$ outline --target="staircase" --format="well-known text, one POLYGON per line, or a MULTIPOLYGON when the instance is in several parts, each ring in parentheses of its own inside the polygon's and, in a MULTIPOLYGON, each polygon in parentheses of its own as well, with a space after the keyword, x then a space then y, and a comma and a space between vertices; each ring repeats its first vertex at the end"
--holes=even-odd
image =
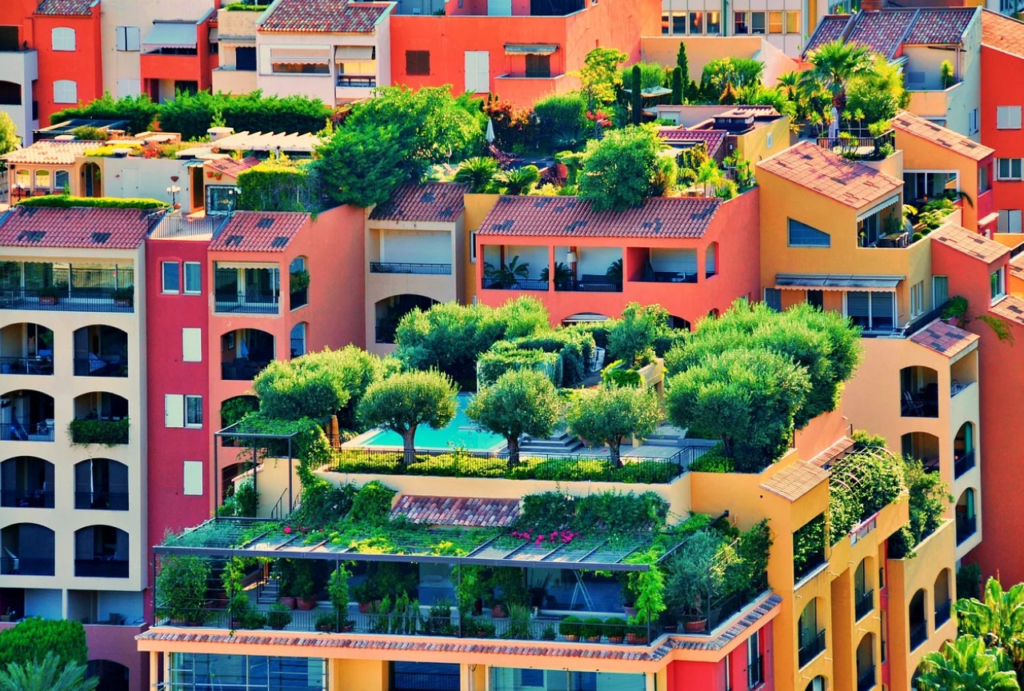
POLYGON ((536 439, 527 435, 523 437, 520 446, 521 454, 564 454, 568 455, 580 453, 585 447, 577 437, 569 435, 567 431, 563 430, 550 437, 541 439, 536 439))
POLYGON ((257 600, 257 605, 272 605, 278 601, 279 593, 279 579, 275 578, 270 578, 263 583, 258 593, 257 600))
POLYGON ((687 445, 686 437, 687 431, 670 425, 662 425, 656 429, 654 433, 645 439, 644 444, 652 446, 669 447, 681 448, 687 445))

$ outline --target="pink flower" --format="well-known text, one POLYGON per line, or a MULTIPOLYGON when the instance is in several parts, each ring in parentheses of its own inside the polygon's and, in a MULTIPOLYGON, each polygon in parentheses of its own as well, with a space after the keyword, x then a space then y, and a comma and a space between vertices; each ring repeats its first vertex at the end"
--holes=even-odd
POLYGON ((291 532, 291 527, 287 526, 283 529, 283 532, 286 534, 290 534, 291 532))
POLYGON ((545 536, 543 535, 539 535, 536 539, 536 544, 539 545, 545 540, 545 536))

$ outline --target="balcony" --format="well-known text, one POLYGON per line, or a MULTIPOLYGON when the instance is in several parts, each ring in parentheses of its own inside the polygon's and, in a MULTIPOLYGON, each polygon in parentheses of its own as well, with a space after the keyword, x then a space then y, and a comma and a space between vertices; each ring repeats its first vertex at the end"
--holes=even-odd
POLYGON ((40 576, 54 576, 55 570, 54 532, 46 527, 30 523, 22 523, 5 526, 0 533, 0 574, 5 575, 40 576))
POLYGON ((943 625, 951 619, 951 599, 946 599, 945 601, 937 605, 935 611, 935 620, 934 627, 936 631, 943 625))
POLYGON ((125 487, 119 491, 99 490, 75 490, 75 509, 80 510, 100 510, 127 511, 129 506, 129 493, 125 487))
POLYGON ((105 525, 84 527, 75 532, 75 551, 74 568, 76 577, 93 578, 127 578, 129 574, 129 562, 128 558, 129 538, 125 531, 105 525))
POLYGON ((0 329, 0 374, 39 375, 48 376, 53 374, 53 333, 51 329, 34 323, 18 323, 9 325, 0 329))
POLYGON ((820 655, 826 648, 826 634, 824 629, 815 635, 812 639, 801 646, 798 651, 799 665, 801 669, 806 666, 820 655))
POLYGON ((0 440, 29 442, 38 441, 53 442, 54 438, 55 423, 54 418, 54 400, 49 395, 29 390, 18 390, 0 397, 0 410, 2 414, 0 425, 0 440))
POLYGON ((873 665, 871 667, 858 671, 857 691, 869 691, 876 686, 876 671, 873 665))
POLYGON ((276 295, 254 293, 238 293, 233 295, 217 292, 214 312, 219 313, 264 314, 279 314, 279 301, 276 295))
POLYGON ((954 477, 959 478, 970 470, 975 467, 975 452, 972 450, 963 453, 957 457, 955 457, 954 464, 954 477))
POLYGON ((128 444, 130 423, 128 416, 128 401, 119 395, 103 392, 93 392, 78 396, 74 400, 75 418, 69 426, 69 433, 73 444, 79 445, 98 444, 108 446, 128 444))
POLYGON ((268 314, 279 314, 280 271, 275 267, 254 266, 250 267, 240 267, 236 265, 222 266, 218 262, 215 266, 215 313, 268 314))
POLYGON ((370 272, 377 274, 407 274, 430 275, 451 275, 451 264, 429 263, 403 263, 381 262, 370 262, 370 272))
POLYGON ((957 545, 962 544, 976 533, 977 529, 977 516, 960 513, 956 513, 956 531, 957 545))
POLYGON ((94 458, 80 462, 75 465, 75 510, 98 510, 127 511, 129 507, 128 469, 125 464, 110 459, 94 458))
POLYGON ((97 558, 93 559, 74 559, 75 577, 84 578, 129 578, 129 563, 127 559, 122 560, 112 559, 97 558))
POLYGON ((887 156, 887 145, 895 149, 895 135, 894 130, 890 130, 876 137, 868 133, 866 129, 854 129, 847 131, 841 131, 838 137, 832 138, 826 136, 817 138, 817 145, 849 159, 860 160, 884 160, 887 156))
POLYGON ((754 660, 749 661, 747 671, 749 689, 754 689, 764 683, 764 656, 758 655, 754 660))
POLYGON ((918 366, 914 366, 901 369, 901 417, 930 418, 938 418, 939 397, 938 376, 937 371, 930 368, 918 366))
POLYGON ((128 377, 128 334, 121 329, 104 325, 93 325, 76 330, 74 334, 75 355, 74 364, 74 376, 103 377, 128 377))
POLYGON ((257 329, 239 329, 221 336, 221 371, 222 381, 251 381, 275 358, 275 340, 273 335, 257 329))
POLYGON ((54 467, 52 463, 39 458, 26 456, 8 459, 0 463, 0 506, 7 508, 54 508, 54 467))
POLYGON ((915 650, 923 644, 928 639, 928 625, 927 621, 921 621, 921 623, 913 624, 910 631, 910 647, 912 651, 915 650))
POLYGON ((874 607, 874 594, 873 590, 870 590, 861 594, 856 597, 856 603, 855 607, 856 621, 859 621, 873 611, 874 607))
POLYGON ((34 357, 0 357, 0 373, 5 374, 46 375, 53 375, 53 365, 52 358, 46 357, 32 356, 34 357))
POLYGON ((351 87, 369 89, 375 88, 377 84, 376 76, 340 75, 338 75, 336 86, 346 88, 351 87))

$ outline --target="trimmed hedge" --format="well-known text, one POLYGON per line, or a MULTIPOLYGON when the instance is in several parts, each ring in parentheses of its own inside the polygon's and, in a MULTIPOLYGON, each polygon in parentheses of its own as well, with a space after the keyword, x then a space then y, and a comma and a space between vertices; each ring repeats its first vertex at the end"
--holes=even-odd
POLYGON ((40 661, 50 650, 64 663, 74 662, 84 665, 88 658, 88 652, 84 628, 80 622, 72 620, 46 620, 35 616, 22 621, 15 626, 0 632, 0 669, 5 669, 10 663, 21 664, 40 661))
POLYGON ((194 94, 178 93, 174 100, 163 104, 159 108, 160 130, 167 132, 180 132, 184 140, 198 139, 207 135, 207 131, 218 117, 226 125, 238 131, 262 132, 313 133, 323 130, 326 122, 332 115, 332 110, 318 99, 301 96, 264 96, 260 90, 237 96, 221 93, 213 94, 205 90, 194 94))
POLYGON ((313 212, 323 206, 319 193, 317 179, 310 171, 310 167, 305 163, 297 164, 289 161, 267 160, 239 174, 237 180, 239 190, 238 201, 238 210, 305 212, 313 212))
POLYGON ((225 10, 230 12, 241 11, 257 11, 261 12, 266 10, 269 6, 269 4, 256 5, 252 4, 247 4, 243 2, 233 2, 222 8, 225 10))
POLYGON ((68 426, 69 434, 74 445, 100 444, 108 447, 121 444, 127 444, 129 440, 129 419, 126 418, 118 421, 110 420, 76 419, 71 421, 68 426))
POLYGON ((531 350, 517 347, 515 343, 502 341, 480 356, 477 366, 478 387, 492 384, 504 373, 511 370, 534 370, 544 372, 556 387, 562 386, 562 362, 559 355, 538 350, 531 350))
POLYGON ((565 388, 577 388, 581 386, 586 375, 586 367, 594 352, 595 340, 591 333, 566 329, 545 332, 532 336, 516 339, 515 344, 520 348, 541 350, 550 353, 558 353, 561 359, 562 373, 561 386, 565 388))
POLYGON ((107 91, 103 96, 87 104, 60 110, 50 116, 50 124, 55 125, 73 119, 127 120, 129 132, 134 134, 150 130, 153 122, 161 108, 145 94, 134 97, 129 96, 116 99, 107 91))
POLYGON ((146 210, 167 208, 168 204, 159 200, 148 198, 125 198, 121 199, 101 197, 97 198, 83 197, 78 197, 67 195, 48 195, 36 197, 29 197, 20 201, 17 205, 27 207, 68 208, 101 208, 134 209, 146 210))

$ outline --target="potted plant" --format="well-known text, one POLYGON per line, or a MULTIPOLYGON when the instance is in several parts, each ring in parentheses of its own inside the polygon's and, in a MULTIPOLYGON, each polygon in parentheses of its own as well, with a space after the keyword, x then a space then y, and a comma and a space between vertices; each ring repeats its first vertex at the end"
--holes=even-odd
POLYGON ((580 634, 582 638, 591 643, 597 643, 601 641, 603 633, 603 622, 600 618, 594 617, 590 617, 583 620, 580 630, 580 634))
POLYGON ((621 644, 625 637, 627 623, 625 619, 617 617, 611 617, 605 620, 603 629, 604 635, 608 639, 609 643, 616 644, 621 644))
POLYGON ((569 616, 559 621, 559 634, 563 636, 567 641, 574 642, 579 640, 581 632, 581 620, 577 617, 573 616, 569 616))
POLYGON ((38 295, 39 303, 43 305, 56 305, 61 297, 67 294, 67 285, 49 285, 38 289, 38 295))
POLYGON ((317 603, 316 594, 316 587, 313 570, 313 562, 306 560, 298 560, 294 565, 294 579, 292 583, 292 587, 298 609, 304 611, 315 609, 317 603))
POLYGON ((357 585, 352 590, 352 594, 358 604, 358 609, 359 613, 364 614, 370 613, 373 607, 374 594, 370 585, 369 581, 365 581, 357 585))
POLYGON ((626 638, 628 644, 633 645, 646 645, 648 641, 648 626, 644 615, 640 614, 635 617, 631 617, 628 623, 626 638))
POLYGON ((130 306, 133 304, 134 292, 134 286, 128 286, 115 289, 113 293, 113 297, 115 305, 120 306, 130 306))
POLYGON ((278 590, 280 594, 278 601, 284 607, 290 610, 296 608, 296 599, 293 594, 293 590, 294 572, 292 560, 284 559, 277 562, 278 580, 278 590))
POLYGON ((492 618, 497 619, 504 619, 507 615, 503 603, 499 602, 495 602, 491 610, 492 618))
POLYGON ((661 617, 661 622, 662 630, 667 633, 676 633, 678 626, 678 620, 676 614, 669 612, 664 612, 661 617))
POLYGON ((541 635, 541 639, 547 641, 553 641, 557 639, 557 634, 553 626, 547 625, 543 630, 541 635))
POLYGON ((317 631, 328 633, 336 631, 337 620, 335 614, 331 613, 319 614, 315 622, 315 627, 317 631))
POLYGON ((328 583, 328 595, 337 620, 339 629, 343 630, 350 624, 348 619, 349 595, 348 579, 350 575, 345 566, 340 566, 332 573, 328 583))
POLYGON ((291 623, 293 616, 290 611, 290 608, 279 602, 271 605, 267 620, 270 627, 275 630, 283 630, 291 623))
POLYGON ((716 558, 721 542, 720 538, 708 532, 693 534, 667 566, 668 573, 666 590, 669 600, 670 610, 684 614, 684 630, 688 633, 698 633, 706 630, 708 613, 711 603, 716 595, 721 592, 722 578, 721 569, 716 566, 716 558))
POLYGON ((190 555, 172 555, 163 560, 156 581, 156 590, 160 593, 161 601, 156 608, 158 617, 167 617, 172 625, 201 624, 207 615, 206 602, 207 581, 210 575, 210 568, 201 558, 190 555))

